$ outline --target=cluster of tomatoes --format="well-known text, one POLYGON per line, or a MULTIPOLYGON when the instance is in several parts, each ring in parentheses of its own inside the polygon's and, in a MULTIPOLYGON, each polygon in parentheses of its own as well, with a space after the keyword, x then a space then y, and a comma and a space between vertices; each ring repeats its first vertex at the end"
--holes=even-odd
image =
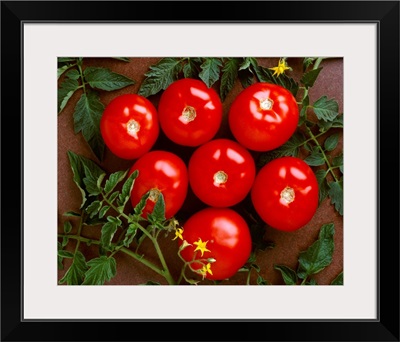
POLYGON ((310 221, 318 206, 318 184, 314 173, 303 160, 293 157, 276 158, 257 171, 251 151, 270 151, 277 148, 289 140, 296 130, 299 119, 299 111, 295 98, 288 90, 280 86, 263 82, 255 83, 240 92, 231 105, 228 118, 229 127, 234 139, 220 138, 214 139, 222 123, 223 111, 221 100, 216 91, 199 80, 187 78, 174 81, 161 95, 157 109, 148 99, 137 94, 126 94, 114 98, 105 109, 101 119, 100 128, 105 144, 117 156, 124 159, 134 160, 131 171, 139 170, 131 195, 132 206, 138 204, 143 195, 150 192, 143 215, 152 211, 161 192, 165 201, 165 218, 172 218, 181 208, 185 201, 189 188, 207 206, 193 214, 176 233, 181 246, 186 241, 186 247, 181 250, 181 256, 190 263, 192 268, 208 279, 221 280, 231 277, 244 265, 250 256, 252 244, 249 228, 244 218, 231 207, 241 202, 249 193, 255 209, 262 219, 273 228, 288 231, 297 230, 310 221), (152 149, 161 131, 175 144, 194 148, 187 164, 179 155, 168 150, 152 149))

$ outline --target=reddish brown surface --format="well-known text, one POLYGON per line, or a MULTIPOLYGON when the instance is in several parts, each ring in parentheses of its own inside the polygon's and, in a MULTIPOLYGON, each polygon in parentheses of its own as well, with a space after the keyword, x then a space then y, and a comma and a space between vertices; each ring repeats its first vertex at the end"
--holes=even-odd
MULTIPOLYGON (((328 198, 321 204, 313 218, 306 226, 295 232, 287 233, 266 227, 264 239, 275 244, 274 248, 259 252, 257 262, 261 270, 260 274, 272 285, 284 285, 280 272, 274 269, 274 264, 284 264, 296 270, 299 252, 308 248, 316 240, 321 225, 332 222, 335 226, 335 248, 331 264, 314 277, 319 285, 329 284, 343 269, 343 218, 336 211, 328 198)), ((62 227, 65 220, 63 213, 71 210, 78 211, 81 203, 81 195, 72 177, 72 173, 67 154, 68 150, 98 162, 81 134, 74 134, 73 121, 74 107, 81 94, 78 90, 58 117, 58 212, 59 232, 62 233, 62 227)), ((105 106, 116 96, 127 93, 136 93, 150 65, 155 64, 160 58, 131 58, 131 62, 127 63, 107 58, 87 58, 84 66, 97 66, 109 68, 113 71, 125 75, 136 81, 134 85, 112 92, 100 91, 100 98, 105 106)), ((322 94, 339 102, 339 113, 343 112, 343 59, 325 59, 321 64, 323 68, 315 84, 310 91, 310 102, 317 100, 322 94)), ((151 280, 166 284, 164 278, 156 274, 145 266, 123 253, 117 253, 115 257, 117 262, 117 275, 108 284, 128 285, 141 284, 151 280)), ((176 255, 177 249, 176 241, 171 241, 173 235, 159 241, 165 254, 170 270, 173 274, 179 274, 182 263, 176 255)), ((226 119, 230 105, 235 97, 243 88, 238 80, 234 88, 228 95, 223 104, 224 119, 220 129, 215 138, 222 137, 232 138, 226 119)), ((134 161, 121 160, 106 149, 103 162, 99 164, 107 173, 130 168, 134 161)), ((153 149, 162 148, 178 153, 187 163, 193 149, 172 144, 162 134, 153 149)), ((204 206, 190 191, 186 201, 177 217, 187 217, 204 206)), ((157 255, 148 240, 141 247, 142 253, 149 259, 157 263, 157 255)), ((87 260, 98 255, 97 247, 93 245, 89 247, 82 243, 79 248, 85 255, 87 260)), ((98 238, 101 227, 91 227, 85 226, 81 234, 86 237, 98 238)), ((242 284, 247 275, 241 272, 223 284, 242 284)), ((268 67, 277 66, 277 58, 259 58, 259 64, 268 67)), ((302 58, 288 60, 289 65, 295 70, 301 70, 302 58)), ((59 270, 59 280, 70 265, 69 259, 64 259, 64 270, 59 270)), ((156 107, 158 103, 159 94, 149 98, 156 107)), ((337 153, 342 150, 343 143, 341 137, 339 145, 334 152, 337 153)), ((288 72, 290 76, 299 81, 299 74, 288 72)), ((77 230, 78 219, 72 220, 74 228, 73 232, 77 230)), ((70 242, 67 248, 73 250, 75 242, 70 242)), ((255 284, 256 275, 254 271, 251 284, 255 284)))

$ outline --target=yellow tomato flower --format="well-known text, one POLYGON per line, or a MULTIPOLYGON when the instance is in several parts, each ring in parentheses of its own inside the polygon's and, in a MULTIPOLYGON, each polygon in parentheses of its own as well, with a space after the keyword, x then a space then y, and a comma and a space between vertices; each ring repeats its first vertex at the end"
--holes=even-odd
POLYGON ((273 75, 271 76, 275 76, 275 75, 279 76, 281 74, 285 74, 283 73, 287 70, 290 70, 291 68, 287 66, 286 60, 281 58, 278 63, 278 66, 276 67, 269 68, 269 69, 274 71, 273 75))
POLYGON ((179 237, 182 241, 183 239, 183 235, 182 237, 183 229, 181 228, 177 228, 175 231, 175 237, 171 240, 174 240, 178 238, 179 237))
POLYGON ((209 262, 206 266, 205 264, 200 271, 200 273, 204 276, 208 273, 212 275, 213 275, 211 268, 211 264, 209 262))
POLYGON ((207 251, 209 252, 211 251, 207 249, 206 246, 208 242, 209 241, 203 242, 201 238, 200 237, 198 241, 193 243, 193 244, 197 246, 195 250, 193 251, 196 252, 197 250, 201 251, 201 256, 203 256, 203 253, 207 251))

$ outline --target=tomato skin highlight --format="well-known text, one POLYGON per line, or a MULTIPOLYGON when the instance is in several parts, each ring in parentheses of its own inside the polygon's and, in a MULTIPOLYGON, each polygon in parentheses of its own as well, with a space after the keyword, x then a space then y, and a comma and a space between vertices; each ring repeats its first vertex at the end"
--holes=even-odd
MULTIPOLYGON (((132 166, 128 174, 138 170, 139 174, 135 181, 131 194, 131 202, 134 208, 138 204, 143 195, 153 189, 160 191, 163 194, 165 203, 165 215, 166 219, 173 217, 179 210, 182 206, 186 197, 189 182, 187 168, 182 159, 176 155, 167 151, 155 150, 147 153, 137 160, 132 166)), ((142 216, 146 218, 148 213, 152 212, 154 208, 155 202, 148 198, 142 216)))
POLYGON ((189 175, 189 183, 195 195, 207 205, 217 207, 227 207, 235 205, 244 199, 250 191, 255 178, 256 170, 255 163, 253 158, 249 151, 235 141, 227 139, 214 139, 202 145, 195 150, 190 159, 188 167, 189 175))
POLYGON ((302 160, 296 157, 282 157, 271 161, 262 167, 259 171, 254 182, 251 194, 252 202, 256 211, 265 222, 273 228, 284 231, 294 231, 303 227, 312 219, 318 207, 318 201, 319 195, 318 182, 314 173, 310 167, 302 160))
POLYGON ((145 97, 135 94, 125 94, 116 97, 106 106, 100 121, 100 131, 106 145, 112 153, 121 158, 129 160, 136 159, 143 155, 151 149, 157 140, 159 133, 159 129, 158 115, 155 106, 145 97))
MULTIPOLYGON (((207 264, 207 259, 212 258, 217 260, 211 264, 211 275, 208 271, 204 277, 211 280, 223 280, 232 277, 247 261, 250 256, 252 246, 252 242, 249 228, 245 220, 235 210, 228 208, 217 208, 209 207, 199 211, 194 214, 184 223, 182 237, 191 245, 185 248, 181 251, 181 255, 187 262, 192 261, 195 256, 195 260, 202 259, 207 264), (207 242, 206 248, 211 251, 205 251, 202 257, 200 251, 195 252, 196 246, 194 243, 200 239, 204 242, 207 242)), ((196 261, 192 266, 195 269, 201 269, 203 265, 196 261)), ((183 245, 180 239, 178 244, 183 245)))
POLYGON ((195 147, 200 145, 210 140, 215 136, 219 129, 222 121, 222 104, 218 94, 215 90, 206 86, 204 82, 195 79, 185 78, 176 81, 169 85, 166 90, 162 93, 158 106, 159 119, 161 128, 167 137, 176 144, 195 147))
POLYGON ((250 150, 262 152, 272 150, 286 143, 296 130, 299 120, 299 109, 296 100, 290 91, 280 86, 264 82, 258 82, 248 87, 238 94, 231 106, 228 118, 230 128, 233 135, 238 142, 250 150))

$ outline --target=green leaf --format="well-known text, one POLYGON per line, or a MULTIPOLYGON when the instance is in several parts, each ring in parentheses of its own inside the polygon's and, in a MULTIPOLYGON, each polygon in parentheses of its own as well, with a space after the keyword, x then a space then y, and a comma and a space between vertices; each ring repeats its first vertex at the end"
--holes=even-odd
POLYGON ((314 112, 319 120, 328 121, 332 121, 338 116, 338 112, 339 108, 337 101, 336 101, 332 99, 328 100, 327 96, 322 96, 312 105, 314 112))
POLYGON ((251 57, 244 57, 246 58, 241 58, 243 59, 242 62, 239 67, 239 71, 244 70, 245 70, 249 69, 252 64, 253 63, 258 65, 255 59, 251 57))
POLYGON ((86 80, 91 87, 107 91, 111 91, 121 89, 130 85, 133 85, 135 82, 131 79, 123 75, 113 72, 109 68, 95 67, 89 67, 84 70, 84 75, 86 80))
POLYGON ((70 221, 66 221, 65 223, 64 221, 64 232, 65 234, 69 234, 70 233, 72 229, 72 225, 70 221))
POLYGON ((57 79, 59 79, 62 74, 71 67, 69 66, 71 65, 66 64, 62 66, 57 69, 57 79))
POLYGON ((98 178, 104 172, 99 166, 89 159, 85 157, 78 155, 71 151, 67 152, 73 174, 73 179, 76 184, 81 192, 82 196, 82 203, 80 207, 81 208, 83 207, 87 199, 88 192, 84 183, 84 179, 86 175, 84 170, 90 170, 90 174, 98 178))
POLYGON ((238 75, 240 81, 243 88, 247 88, 249 86, 253 84, 254 80, 254 75, 250 69, 245 69, 243 70, 239 70, 238 75))
POLYGON ((103 177, 104 177, 103 174, 97 175, 98 174, 93 174, 91 169, 87 166, 85 164, 84 168, 85 172, 85 177, 83 181, 86 187, 86 189, 89 194, 89 196, 96 196, 100 194, 102 189, 99 186, 98 178, 103 177))
POLYGON ((130 58, 124 57, 111 57, 114 59, 126 62, 130 62, 130 58))
POLYGON ((322 69, 322 67, 319 68, 315 69, 314 69, 306 73, 304 73, 300 81, 300 82, 304 84, 304 85, 307 89, 313 86, 318 76, 322 69))
POLYGON ((137 178, 139 174, 138 170, 135 170, 135 171, 131 173, 125 182, 122 187, 121 193, 118 198, 118 205, 122 207, 124 207, 128 200, 129 200, 134 184, 135 179, 137 178))
POLYGON ((305 59, 304 57, 303 64, 303 72, 305 72, 309 66, 313 64, 313 62, 318 58, 312 57, 306 57, 305 59))
POLYGON ((164 221, 165 221, 165 204, 164 197, 162 193, 163 192, 159 192, 159 195, 157 200, 154 206, 153 210, 151 214, 148 214, 148 218, 151 223, 154 224, 160 223, 164 221))
POLYGON ((141 285, 144 285, 148 286, 155 285, 162 285, 158 282, 155 282, 150 280, 145 283, 141 285))
POLYGON ((306 281, 305 285, 318 285, 315 279, 313 278, 311 278, 307 283, 306 281))
POLYGON ((80 79, 81 76, 78 70, 76 69, 72 69, 70 70, 66 73, 66 77, 67 77, 71 79, 76 80, 80 79))
POLYGON ((114 190, 115 186, 125 178, 128 171, 128 170, 124 171, 118 171, 111 174, 105 184, 104 190, 106 194, 108 194, 112 191, 114 190))
POLYGON ((199 74, 200 79, 210 88, 215 82, 219 80, 220 74, 220 69, 222 65, 221 59, 217 58, 205 58, 204 62, 200 65, 201 70, 199 74))
MULTIPOLYGON (((254 75, 250 67, 251 67, 252 63, 252 58, 248 57, 244 58, 243 59, 243 60, 239 67, 238 74, 238 76, 243 88, 246 88, 252 84, 253 84, 254 79, 254 75)), ((256 61, 253 63, 257 63, 256 61)))
POLYGON ((92 150, 100 161, 103 159, 104 143, 100 130, 100 120, 104 109, 104 105, 100 101, 98 94, 94 91, 90 91, 82 94, 75 107, 74 118, 74 129, 76 134, 82 132, 83 137, 88 143, 92 150))
POLYGON ((79 87, 79 84, 77 80, 69 78, 66 77, 61 84, 60 88, 58 90, 58 113, 60 113, 65 107, 67 103, 72 96, 79 87))
POLYGON ((129 224, 127 231, 124 238, 123 243, 125 247, 129 247, 132 242, 134 237, 135 237, 138 227, 135 223, 130 223, 132 224, 129 224))
POLYGON ((333 121, 329 121, 327 122, 320 120, 318 121, 319 131, 321 132, 325 132, 329 130, 331 128, 343 128, 343 115, 338 115, 333 121))
POLYGON ((69 217, 80 217, 81 215, 82 214, 73 211, 70 211, 66 212, 62 215, 69 217))
POLYGON ((266 82, 276 84, 281 86, 285 88, 291 92, 296 97, 299 87, 298 83, 293 79, 284 74, 277 76, 278 77, 272 76, 273 72, 267 68, 259 66, 256 59, 252 58, 250 61, 251 66, 260 82, 266 82))
POLYGON ((239 58, 228 58, 224 65, 222 69, 222 74, 221 78, 220 91, 221 100, 224 101, 227 95, 232 89, 238 76, 238 71, 240 60, 239 58))
POLYGON ((337 147, 339 140, 339 135, 340 134, 336 133, 334 134, 333 134, 326 139, 324 143, 324 147, 326 151, 332 151, 337 147))
POLYGON ((339 168, 342 173, 344 172, 343 163, 343 153, 341 153, 333 158, 332 162, 332 166, 336 167, 340 167, 339 168))
POLYGON ((343 285, 343 272, 341 272, 331 283, 330 285, 343 285))
POLYGON ((256 282, 257 282, 257 285, 268 285, 267 279, 266 281, 262 276, 258 275, 256 282))
POLYGON ((321 151, 320 151, 318 147, 314 147, 310 155, 305 158, 304 160, 308 165, 313 166, 319 166, 325 164, 325 160, 323 155, 321 151))
POLYGON ((70 252, 63 250, 58 250, 58 256, 62 257, 63 258, 73 258, 74 256, 74 254, 70 252))
POLYGON ((76 62, 77 60, 76 58, 72 57, 58 57, 57 61, 59 64, 71 62, 76 62))
POLYGON ((198 78, 199 71, 201 60, 198 58, 187 58, 187 60, 183 68, 183 74, 185 78, 194 78, 194 79, 198 78))
POLYGON ((134 212, 137 216, 141 216, 146 205, 147 200, 150 194, 150 192, 146 192, 141 198, 139 202, 134 208, 134 212))
POLYGON ((98 213, 103 203, 97 200, 95 201, 94 201, 86 208, 86 212, 91 215, 89 216, 92 218, 98 213))
POLYGON ((298 278, 296 272, 290 268, 286 266, 282 265, 274 265, 274 267, 275 269, 280 271, 282 275, 284 281, 286 285, 296 285, 298 280, 298 278))
POLYGON ((63 270, 64 268, 63 262, 63 258, 59 256, 57 258, 58 270, 63 270))
POLYGON ((343 215, 343 189, 342 184, 343 183, 334 181, 329 183, 330 188, 329 192, 329 196, 331 200, 331 202, 335 207, 335 208, 340 215, 343 215))
POLYGON ((107 216, 107 221, 113 223, 115 223, 118 227, 122 225, 122 222, 120 218, 118 217, 111 216, 107 216))
POLYGON ((258 166, 262 166, 274 159, 287 156, 292 156, 297 157, 299 153, 301 147, 304 143, 305 139, 303 134, 299 130, 292 135, 292 136, 287 142, 276 149, 272 151, 261 154, 259 159, 258 166))
POLYGON ((66 272, 62 279, 59 280, 59 284, 62 284, 66 282, 69 285, 78 285, 82 284, 85 274, 86 270, 87 272, 88 267, 86 263, 85 256, 79 251, 77 251, 74 256, 72 264, 66 272))
POLYGON ((102 184, 104 177, 105 179, 106 174, 104 173, 100 175, 97 180, 97 187, 100 189, 102 189, 101 183, 102 184))
POLYGON ((103 218, 107 212, 110 208, 110 206, 106 205, 104 206, 103 206, 99 212, 99 218, 103 218))
POLYGON ((302 103, 302 107, 300 111, 300 118, 298 126, 301 126, 304 122, 307 116, 307 111, 309 104, 309 97, 308 95, 303 99, 302 103))
POLYGON ((114 192, 109 196, 108 202, 109 201, 111 203, 115 202, 114 201, 118 196, 120 194, 118 190, 114 192))
POLYGON ((320 169, 315 172, 316 177, 318 182, 319 192, 319 206, 322 202, 327 196, 329 192, 330 188, 326 179, 327 172, 323 169, 320 169))
POLYGON ((64 236, 62 242, 62 248, 63 248, 67 245, 69 241, 69 237, 68 236, 64 236))
POLYGON ((85 274, 85 279, 82 285, 104 285, 105 281, 110 281, 116 274, 116 260, 112 257, 109 258, 105 256, 102 256, 88 261, 87 265, 90 266, 89 270, 85 274))
POLYGON ((178 79, 178 75, 182 68, 180 61, 174 58, 163 58, 156 64, 150 67, 150 71, 145 74, 146 77, 142 83, 138 92, 138 94, 147 97, 156 94, 162 90, 164 90, 172 83, 178 79))
POLYGON ((334 242, 333 238, 334 234, 334 223, 329 223, 331 224, 326 224, 321 227, 318 240, 313 243, 307 250, 300 253, 299 260, 299 265, 297 273, 298 277, 302 279, 306 279, 309 276, 317 273, 321 271, 326 267, 332 262, 332 257, 334 249, 334 242))
POLYGON ((104 248, 108 248, 110 245, 114 235, 117 230, 118 226, 115 222, 107 222, 102 226, 101 235, 101 243, 104 248))

